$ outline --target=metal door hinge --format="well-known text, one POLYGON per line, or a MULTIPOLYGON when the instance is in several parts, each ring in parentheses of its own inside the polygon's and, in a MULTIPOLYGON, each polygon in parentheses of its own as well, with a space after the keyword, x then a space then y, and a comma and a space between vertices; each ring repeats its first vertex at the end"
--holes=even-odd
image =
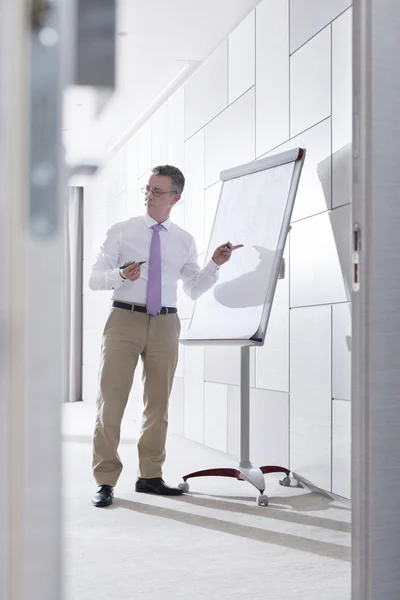
POLYGON ((360 287, 360 263, 361 241, 361 231, 360 227, 358 223, 354 223, 353 228, 353 237, 352 260, 353 267, 352 280, 353 278, 352 285, 353 291, 355 292, 359 291, 360 287))
POLYGON ((50 8, 50 2, 47 0, 30 0, 30 11, 31 25, 34 30, 37 30, 43 27, 48 12, 50 8))

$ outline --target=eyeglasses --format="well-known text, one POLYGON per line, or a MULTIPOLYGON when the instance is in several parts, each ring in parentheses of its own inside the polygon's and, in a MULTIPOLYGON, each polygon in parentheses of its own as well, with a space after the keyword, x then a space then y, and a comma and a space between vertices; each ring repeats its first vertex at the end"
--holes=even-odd
POLYGON ((155 197, 157 198, 164 194, 176 194, 177 192, 173 190, 169 191, 164 191, 164 192, 157 189, 154 190, 148 186, 144 186, 146 187, 141 188, 141 192, 145 195, 147 195, 150 193, 155 197))

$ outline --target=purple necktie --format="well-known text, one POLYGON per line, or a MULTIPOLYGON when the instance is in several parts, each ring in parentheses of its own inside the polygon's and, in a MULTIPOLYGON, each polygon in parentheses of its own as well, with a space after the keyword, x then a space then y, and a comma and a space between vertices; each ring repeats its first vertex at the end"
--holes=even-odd
POLYGON ((151 315, 156 315, 160 312, 162 305, 162 298, 161 291, 162 287, 161 266, 161 255, 160 232, 164 227, 160 224, 152 225, 153 232, 151 241, 149 263, 147 294, 147 310, 151 315))

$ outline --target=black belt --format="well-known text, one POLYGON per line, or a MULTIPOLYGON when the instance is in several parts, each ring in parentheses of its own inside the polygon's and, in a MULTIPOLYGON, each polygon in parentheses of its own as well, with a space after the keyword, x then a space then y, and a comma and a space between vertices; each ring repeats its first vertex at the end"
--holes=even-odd
MULTIPOLYGON (((113 301, 111 306, 118 308, 130 310, 135 312, 148 313, 147 308, 144 306, 126 303, 118 301, 113 301)), ((177 308, 173 307, 162 307, 159 313, 163 315, 168 314, 173 314, 177 313, 177 308)))

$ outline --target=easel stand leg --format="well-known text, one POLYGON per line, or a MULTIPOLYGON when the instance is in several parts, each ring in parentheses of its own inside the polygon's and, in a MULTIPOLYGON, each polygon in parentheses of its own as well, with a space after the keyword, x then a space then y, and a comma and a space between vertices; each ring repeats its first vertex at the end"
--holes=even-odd
POLYGON ((257 498, 257 505, 268 506, 268 497, 264 495, 265 485, 264 474, 276 472, 285 474, 285 478, 279 482, 283 485, 290 486, 289 470, 283 467, 277 466, 269 466, 257 467, 253 466, 250 460, 250 346, 243 346, 241 349, 241 369, 240 392, 240 461, 238 467, 234 468, 219 468, 202 470, 183 476, 184 483, 180 484, 181 489, 188 492, 189 488, 187 481, 190 478, 209 476, 215 476, 230 477, 249 482, 261 493, 257 498))

